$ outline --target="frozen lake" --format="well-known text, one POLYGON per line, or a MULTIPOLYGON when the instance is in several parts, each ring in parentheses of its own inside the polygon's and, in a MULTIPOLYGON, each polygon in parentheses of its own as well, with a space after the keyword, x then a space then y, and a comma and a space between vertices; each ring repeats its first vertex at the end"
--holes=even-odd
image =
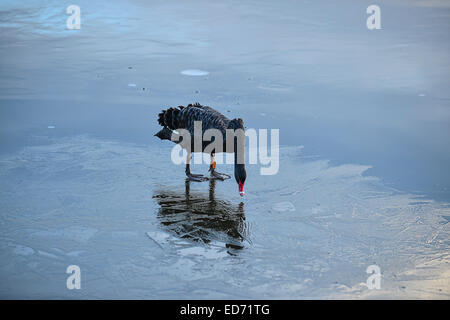
MULTIPOLYGON (((450 298, 450 84, 449 53, 450 7, 446 1, 380 1, 382 29, 369 31, 366 26, 368 1, 283 1, 225 1, 218 3, 203 1, 135 1, 80 1, 81 29, 66 30, 66 7, 57 1, 1 2, 0 12, 0 298, 98 299, 103 298, 171 299, 330 298, 450 298), (280 172, 273 176, 260 176, 259 165, 247 165, 246 198, 239 197, 235 181, 185 182, 184 168, 170 162, 171 145, 152 136, 158 131, 157 114, 163 108, 197 102, 217 108, 230 118, 241 117, 248 128, 280 128, 280 172), (67 290, 67 266, 76 264, 81 270, 81 290, 67 290), (368 289, 366 268, 376 264, 382 272, 381 289, 368 289)), ((193 165, 193 172, 206 173, 208 165, 193 165)), ((232 174, 232 165, 220 165, 220 171, 232 174)))

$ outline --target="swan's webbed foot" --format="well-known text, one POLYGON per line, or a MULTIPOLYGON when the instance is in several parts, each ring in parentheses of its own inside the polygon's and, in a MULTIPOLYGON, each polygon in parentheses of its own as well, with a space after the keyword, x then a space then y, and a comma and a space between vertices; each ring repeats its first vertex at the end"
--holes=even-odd
POLYGON ((231 176, 227 174, 217 172, 214 168, 210 167, 209 171, 210 171, 212 180, 213 179, 223 180, 230 179, 231 177, 231 176))
POLYGON ((194 181, 201 182, 209 180, 209 178, 201 174, 194 174, 190 172, 190 166, 191 154, 189 153, 187 157, 187 161, 185 171, 187 177, 189 181, 194 181))
POLYGON ((188 180, 193 181, 201 182, 209 180, 209 178, 201 174, 195 174, 188 172, 186 172, 186 177, 187 175, 188 180))

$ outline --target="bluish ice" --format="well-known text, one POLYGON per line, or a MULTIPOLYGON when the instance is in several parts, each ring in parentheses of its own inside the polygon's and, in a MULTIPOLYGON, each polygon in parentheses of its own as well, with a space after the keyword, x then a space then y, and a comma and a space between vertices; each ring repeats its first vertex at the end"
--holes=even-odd
MULTIPOLYGON (((5 1, 0 6, 0 298, 99 299, 184 299, 415 298, 450 299, 450 131, 449 6, 447 1, 377 1, 381 9, 381 30, 366 29, 368 1, 189 1, 78 1, 81 11, 81 29, 67 30, 66 4, 56 1, 5 1), (185 182, 184 167, 170 162, 171 144, 157 139, 157 114, 164 108, 197 102, 215 107, 230 118, 243 117, 247 128, 280 129, 280 165, 278 175, 260 176, 260 165, 247 165, 246 196, 241 199, 235 181, 185 182), (69 290, 66 285, 68 265, 81 267, 81 289, 69 290), (368 289, 366 268, 379 265, 382 275, 380 289, 368 289)), ((193 172, 207 173, 208 165, 193 165, 193 172)), ((225 164, 217 170, 232 174, 232 165, 225 164)))

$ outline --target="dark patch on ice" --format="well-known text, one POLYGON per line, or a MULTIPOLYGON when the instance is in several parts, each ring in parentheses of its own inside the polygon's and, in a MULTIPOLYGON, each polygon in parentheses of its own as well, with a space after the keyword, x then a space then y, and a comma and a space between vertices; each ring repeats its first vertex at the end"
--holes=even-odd
POLYGON ((408 204, 414 206, 419 205, 424 205, 429 204, 429 202, 423 201, 417 201, 415 202, 411 202, 408 204))
MULTIPOLYGON (((210 186, 208 194, 190 192, 190 182, 186 181, 185 188, 185 192, 165 191, 163 190, 157 191, 153 197, 158 203, 160 207, 157 216, 163 228, 173 234, 182 239, 207 244, 218 241, 225 243, 225 246, 233 248, 243 248, 244 241, 250 242, 249 238, 248 229, 245 221, 244 204, 243 202, 236 206, 227 201, 216 198, 214 193, 216 181, 210 179, 210 186)), ((158 244, 160 242, 152 238, 158 244)))

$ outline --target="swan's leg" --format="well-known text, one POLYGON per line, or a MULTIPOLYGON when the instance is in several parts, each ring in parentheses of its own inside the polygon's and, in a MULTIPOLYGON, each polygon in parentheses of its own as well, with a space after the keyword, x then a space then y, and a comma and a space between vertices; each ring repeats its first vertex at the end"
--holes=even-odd
POLYGON ((186 167, 185 172, 188 179, 192 181, 196 181, 200 182, 204 181, 209 180, 208 178, 200 174, 192 174, 190 171, 190 165, 191 157, 191 153, 188 153, 187 156, 186 167))
POLYGON ((214 159, 215 153, 211 153, 211 162, 209 170, 211 173, 211 178, 216 179, 223 180, 231 178, 231 176, 215 171, 216 165, 216 163, 214 159))

